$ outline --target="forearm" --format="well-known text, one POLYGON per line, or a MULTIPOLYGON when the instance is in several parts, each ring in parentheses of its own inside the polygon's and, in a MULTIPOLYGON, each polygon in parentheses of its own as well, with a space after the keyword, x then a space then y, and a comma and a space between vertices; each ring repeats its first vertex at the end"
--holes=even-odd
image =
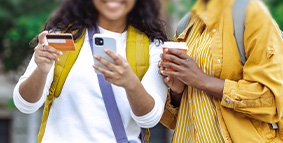
POLYGON ((36 68, 29 78, 28 78, 20 85, 19 90, 20 95, 21 93, 22 98, 28 102, 33 103, 37 102, 41 97, 43 92, 47 76, 48 75, 43 73, 37 68, 36 68))
POLYGON ((154 99, 150 96, 144 88, 142 84, 141 83, 138 78, 134 80, 133 81, 130 87, 125 88, 130 105, 133 112, 136 116, 141 116, 145 115, 150 112, 153 108, 155 104, 155 103, 154 99))
POLYGON ((209 95, 211 95, 221 100, 223 96, 223 92, 225 81, 225 80, 214 77, 204 74, 203 78, 199 80, 200 84, 198 84, 198 87, 195 87, 201 90, 206 92, 209 95))

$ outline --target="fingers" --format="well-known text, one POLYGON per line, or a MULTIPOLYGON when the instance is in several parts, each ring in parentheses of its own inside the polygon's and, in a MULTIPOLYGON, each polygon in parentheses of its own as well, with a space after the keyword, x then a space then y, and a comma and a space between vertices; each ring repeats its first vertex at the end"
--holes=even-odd
POLYGON ((162 77, 163 75, 163 78, 167 77, 160 72, 163 70, 163 67, 159 66, 160 65, 162 64, 160 64, 161 62, 158 63, 158 67, 159 68, 158 72, 162 77))
POLYGON ((180 58, 174 55, 166 54, 162 54, 160 55, 161 59, 173 62, 179 65, 182 64, 183 64, 183 59, 180 58))
MULTIPOLYGON (((93 69, 94 68, 98 71, 104 75, 105 79, 111 77, 113 77, 113 73, 112 72, 101 67, 97 65, 93 65, 93 69)), ((107 81, 108 81, 108 80, 107 79, 107 81)))
MULTIPOLYGON (((179 76, 179 73, 178 72, 168 71, 161 70, 160 73, 161 71, 161 75, 162 74, 167 77, 168 77, 177 78, 178 80, 179 76)), ((170 79, 171 78, 169 78, 169 79, 170 79)), ((168 81, 169 81, 169 80, 168 79, 168 81)))
POLYGON ((166 77, 164 78, 164 82, 168 87, 170 84, 170 79, 172 78, 168 77, 166 77))
POLYGON ((158 65, 159 70, 161 68, 161 64, 162 60, 159 60, 158 65))
POLYGON ((162 69, 165 69, 163 68, 168 69, 172 69, 176 71, 181 71, 182 70, 181 66, 178 65, 174 63, 170 62, 161 62, 160 64, 162 69))
POLYGON ((38 35, 38 39, 39 43, 40 44, 44 43, 47 44, 47 42, 45 38, 48 33, 48 31, 44 31, 42 32, 38 35))
POLYGON ((44 31, 42 32, 38 35, 38 39, 39 43, 35 48, 34 50, 35 52, 35 56, 39 58, 37 59, 46 58, 49 60, 54 61, 59 61, 59 57, 58 59, 57 55, 61 56, 62 54, 62 52, 58 50, 53 47, 49 46, 45 38, 45 37, 48 33, 48 31, 44 31))
POLYGON ((123 62, 121 58, 122 57, 120 57, 115 53, 112 51, 108 49, 103 50, 105 51, 105 53, 109 55, 117 65, 119 65, 123 64, 123 62))
POLYGON ((164 50, 170 54, 172 54, 182 59, 187 59, 189 56, 185 53, 177 49, 172 48, 166 49, 164 50))
POLYGON ((35 57, 35 61, 38 63, 50 63, 53 61, 49 59, 44 57, 35 57))
POLYGON ((52 47, 47 45, 43 47, 45 48, 43 49, 44 48, 39 48, 43 45, 39 45, 34 49, 36 58, 37 56, 42 57, 48 58, 49 60, 58 61, 59 61, 59 57, 58 59, 57 55, 61 56, 62 54, 62 52, 52 47))
POLYGON ((114 64, 110 62, 98 55, 94 55, 94 58, 98 60, 101 63, 112 71, 116 71, 118 67, 116 66, 121 66, 125 68, 127 68, 128 64, 129 65, 126 59, 120 55, 115 53, 112 51, 108 49, 105 49, 105 53, 109 55, 113 60, 116 63, 114 64))
POLYGON ((115 69, 115 65, 112 63, 108 61, 100 56, 96 55, 94 55, 94 58, 101 63, 106 67, 113 71, 115 69))
POLYGON ((41 51, 43 52, 39 52, 38 51, 37 56, 42 58, 43 57, 53 61, 59 61, 59 58, 55 55, 57 54, 53 54, 47 51, 41 51))
POLYGON ((58 50, 53 47, 46 45, 45 44, 43 51, 46 51, 53 54, 60 55, 61 57, 62 53, 62 52, 58 50))
POLYGON ((122 55, 118 54, 119 57, 124 64, 129 64, 126 58, 125 59, 122 55))

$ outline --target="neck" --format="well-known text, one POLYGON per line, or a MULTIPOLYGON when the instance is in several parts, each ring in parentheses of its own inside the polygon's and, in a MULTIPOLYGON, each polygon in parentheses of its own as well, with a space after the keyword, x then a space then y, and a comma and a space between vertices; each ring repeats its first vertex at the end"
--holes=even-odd
POLYGON ((126 22, 126 18, 124 18, 117 20, 110 20, 102 16, 99 16, 98 19, 98 25, 103 28, 110 31, 118 33, 123 33, 125 30, 127 25, 126 22))

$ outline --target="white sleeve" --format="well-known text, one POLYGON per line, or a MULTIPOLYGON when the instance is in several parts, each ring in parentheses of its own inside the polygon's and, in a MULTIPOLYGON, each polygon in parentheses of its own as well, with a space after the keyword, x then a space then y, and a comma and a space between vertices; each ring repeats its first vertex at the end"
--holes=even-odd
POLYGON ((33 55, 29 64, 24 74, 20 78, 14 89, 13 96, 14 103, 18 110, 19 110, 24 113, 29 114, 36 112, 44 103, 46 98, 49 93, 49 89, 51 84, 53 80, 54 70, 54 63, 48 74, 46 82, 42 96, 39 101, 38 101, 34 103, 30 103, 23 99, 19 92, 19 88, 21 84, 22 83, 30 76, 37 67, 37 66, 34 60, 34 55, 33 55))
POLYGON ((159 60, 160 60, 160 55, 162 52, 162 44, 161 42, 158 46, 158 42, 156 39, 154 42, 150 44, 150 65, 148 69, 141 82, 148 94, 152 96, 155 102, 154 108, 148 113, 146 115, 142 116, 136 116, 132 111, 131 114, 133 118, 140 127, 146 128, 150 128, 155 126, 160 120, 162 116, 166 99, 167 93, 167 87, 165 83, 163 81, 163 77, 158 73, 158 69, 159 70, 157 65, 159 60))

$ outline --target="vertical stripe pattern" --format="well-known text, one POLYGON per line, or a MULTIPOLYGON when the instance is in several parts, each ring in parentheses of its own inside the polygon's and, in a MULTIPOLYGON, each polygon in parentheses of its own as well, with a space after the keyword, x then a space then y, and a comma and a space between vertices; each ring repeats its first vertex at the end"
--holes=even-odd
MULTIPOLYGON (((174 143, 224 143, 217 116, 215 104, 213 98, 202 91, 188 86, 188 95, 184 95, 182 98, 181 104, 178 117, 177 124, 174 135, 172 141, 174 143)), ((212 38, 210 36, 207 28, 201 19, 197 19, 186 41, 187 42, 188 50, 187 54, 192 57, 202 70, 202 71, 211 76, 214 76, 213 59, 210 50, 210 46, 212 38)))

